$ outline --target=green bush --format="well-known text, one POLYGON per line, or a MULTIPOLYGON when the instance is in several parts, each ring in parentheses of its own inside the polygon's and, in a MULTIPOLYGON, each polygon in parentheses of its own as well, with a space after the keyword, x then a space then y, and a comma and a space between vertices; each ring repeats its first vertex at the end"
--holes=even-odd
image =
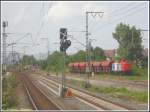
POLYGON ((9 76, 7 78, 3 78, 3 80, 2 91, 3 89, 2 93, 3 91, 2 98, 2 107, 4 110, 17 106, 18 102, 14 94, 15 87, 17 87, 18 81, 17 81, 15 76, 13 75, 9 76))
POLYGON ((18 102, 12 93, 8 92, 5 92, 2 97, 2 107, 4 110, 15 107, 16 105, 17 107, 18 102))

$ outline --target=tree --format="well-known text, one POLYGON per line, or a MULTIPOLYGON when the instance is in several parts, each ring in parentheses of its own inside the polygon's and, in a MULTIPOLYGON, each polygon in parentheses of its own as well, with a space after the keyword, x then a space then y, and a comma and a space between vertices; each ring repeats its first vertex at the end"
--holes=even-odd
POLYGON ((22 59, 21 60, 21 61, 23 65, 36 64, 36 60, 33 55, 29 56, 28 55, 24 55, 22 59))
POLYGON ((86 52, 82 50, 79 51, 75 54, 71 55, 67 58, 69 58, 67 62, 67 63, 71 62, 75 62, 86 61, 86 52))
POLYGON ((125 59, 128 60, 132 60, 136 62, 136 63, 140 61, 140 59, 141 61, 143 57, 142 52, 143 49, 142 44, 142 38, 140 29, 136 29, 135 26, 129 27, 131 26, 121 23, 119 24, 118 24, 115 30, 115 33, 113 33, 113 38, 116 39, 119 44, 118 53, 120 57, 125 59))
POLYGON ((38 60, 37 63, 42 69, 46 69, 47 65, 47 60, 38 60))
POLYGON ((63 58, 61 53, 57 51, 54 52, 50 55, 49 56, 46 61, 47 61, 46 70, 49 71, 59 72, 63 70, 63 58))
POLYGON ((98 61, 105 60, 106 58, 106 57, 102 48, 98 47, 97 46, 94 50, 93 48, 93 60, 98 61))

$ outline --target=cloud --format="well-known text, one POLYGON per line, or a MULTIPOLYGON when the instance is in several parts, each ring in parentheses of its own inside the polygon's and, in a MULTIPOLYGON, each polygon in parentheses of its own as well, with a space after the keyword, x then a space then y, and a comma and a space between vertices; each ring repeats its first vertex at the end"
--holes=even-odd
POLYGON ((57 3, 50 8, 52 9, 49 9, 48 15, 45 15, 50 19, 48 20, 57 21, 67 18, 71 11, 71 7, 67 4, 64 2, 59 2, 57 3))
MULTIPOLYGON (((80 4, 76 2, 58 2, 56 3, 50 8, 48 12, 45 16, 45 18, 48 18, 46 19, 54 22, 62 21, 66 19, 69 20, 71 18, 72 20, 72 17, 77 17, 82 16, 80 17, 84 16, 83 17, 85 16, 85 12, 88 11, 102 11, 107 12, 108 8, 108 6, 99 4, 95 4, 95 2, 81 2, 80 4)), ((105 14, 106 16, 106 13, 105 14)))
POLYGON ((27 6, 23 6, 25 7, 21 7, 19 11, 18 9, 18 12, 15 18, 14 19, 14 25, 17 25, 23 18, 24 20, 25 15, 24 17, 25 13, 25 12, 27 8, 27 6))
MULTIPOLYGON (((39 43, 41 42, 40 38, 44 35, 36 36, 36 33, 40 31, 41 34, 46 32, 48 39, 49 37, 50 41, 51 49, 50 47, 51 52, 59 48, 58 46, 56 47, 53 43, 58 41, 59 43, 59 29, 60 27, 64 27, 68 28, 68 31, 78 31, 85 30, 85 12, 88 11, 104 11, 104 16, 101 18, 97 17, 93 18, 90 14, 89 17, 89 31, 91 34, 90 38, 94 38, 97 40, 94 44, 94 46, 99 46, 105 49, 108 48, 117 48, 117 44, 114 41, 112 37, 112 32, 113 32, 118 21, 114 22, 114 23, 107 26, 106 22, 107 23, 112 22, 114 19, 109 15, 113 15, 112 11, 123 7, 121 6, 128 5, 128 4, 123 3, 119 3, 113 2, 115 3, 107 2, 52 2, 52 4, 50 8, 49 5, 50 2, 45 3, 44 9, 43 13, 40 13, 42 4, 41 3, 43 2, 35 2, 31 4, 31 2, 26 2, 28 4, 25 4, 25 2, 21 2, 19 4, 15 2, 16 3, 8 3, 5 7, 5 9, 3 5, 1 6, 6 10, 2 10, 2 18, 5 14, 9 22, 9 27, 8 31, 11 32, 33 32, 33 38, 35 32, 35 38, 39 43), (31 7, 25 7, 30 4, 31 7), (104 29, 103 27, 106 23, 106 27, 104 29), (41 28, 42 24, 44 24, 43 27, 42 26, 41 28)), ((138 25, 138 26, 147 28, 147 13, 144 9, 145 12, 143 12, 135 16, 131 16, 127 18, 122 18, 124 19, 119 21, 127 21, 128 23, 138 25)), ((85 42, 85 34, 83 33, 73 32, 75 33, 69 33, 71 34, 77 39, 83 42, 85 42)), ((32 53, 42 52, 46 52, 46 47, 44 46, 39 46, 38 50, 28 49, 30 48, 26 49, 32 53)), ((72 41, 72 45, 68 50, 68 52, 75 52, 75 50, 74 46, 79 47, 81 46, 78 44, 74 44, 72 41)), ((124 14, 125 13, 122 14, 114 17, 118 18, 118 16, 123 16, 124 14)), ((11 43, 11 40, 16 39, 16 36, 15 38, 9 39, 8 39, 11 43)), ((26 42, 30 42, 29 41, 28 37, 27 40, 23 40, 26 42)), ((130 6, 130 4, 135 4, 133 3, 129 3, 130 6)), ((83 49, 85 48, 81 48, 79 49, 83 49)), ((119 12, 118 10, 117 13, 119 12)), ((15 47, 18 48, 20 47, 15 47)))

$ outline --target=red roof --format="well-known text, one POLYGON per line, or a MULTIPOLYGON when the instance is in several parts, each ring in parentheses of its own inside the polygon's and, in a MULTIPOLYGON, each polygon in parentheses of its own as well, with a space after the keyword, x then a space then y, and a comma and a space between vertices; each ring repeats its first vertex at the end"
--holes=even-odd
POLYGON ((117 52, 117 50, 115 49, 113 50, 105 50, 104 53, 106 57, 114 58, 113 57, 115 56, 115 52, 117 52))

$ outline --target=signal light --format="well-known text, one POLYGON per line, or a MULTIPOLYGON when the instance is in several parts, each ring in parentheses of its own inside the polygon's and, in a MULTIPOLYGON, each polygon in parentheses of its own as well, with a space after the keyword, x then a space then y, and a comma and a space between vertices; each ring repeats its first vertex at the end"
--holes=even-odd
POLYGON ((60 39, 67 39, 67 29, 65 28, 61 28, 60 31, 60 39))
POLYGON ((66 52, 66 51, 69 47, 71 45, 71 41, 69 40, 67 40, 67 29, 65 28, 61 28, 60 31, 60 51, 65 52, 66 52))
POLYGON ((67 50, 71 44, 71 41, 70 40, 67 40, 59 42, 61 43, 60 50, 60 51, 64 51, 63 52, 67 50))

